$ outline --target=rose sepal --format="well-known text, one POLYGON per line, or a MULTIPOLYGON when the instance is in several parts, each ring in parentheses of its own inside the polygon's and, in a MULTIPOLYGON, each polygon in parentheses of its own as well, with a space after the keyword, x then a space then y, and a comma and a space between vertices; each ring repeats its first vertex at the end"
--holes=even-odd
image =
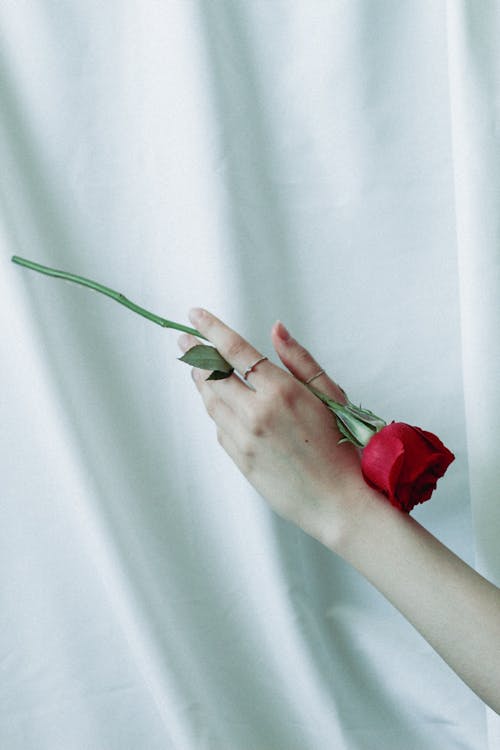
POLYGON ((350 442, 359 448, 364 448, 373 436, 387 425, 385 421, 371 411, 355 405, 346 396, 347 404, 342 404, 327 396, 316 389, 313 386, 307 385, 308 389, 321 400, 335 415, 339 431, 345 436, 338 443, 350 442))

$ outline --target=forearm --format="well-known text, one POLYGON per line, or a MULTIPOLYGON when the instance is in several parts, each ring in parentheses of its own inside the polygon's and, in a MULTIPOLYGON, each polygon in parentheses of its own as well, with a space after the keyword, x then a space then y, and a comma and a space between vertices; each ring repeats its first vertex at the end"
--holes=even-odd
POLYGON ((456 673, 487 705, 500 714, 500 590, 468 565, 409 515, 395 508, 381 495, 365 485, 365 489, 360 489, 353 507, 362 508, 356 517, 356 523, 346 528, 334 542, 320 540, 355 568, 381 592, 404 616, 456 673), (365 493, 360 503, 359 493, 365 493))

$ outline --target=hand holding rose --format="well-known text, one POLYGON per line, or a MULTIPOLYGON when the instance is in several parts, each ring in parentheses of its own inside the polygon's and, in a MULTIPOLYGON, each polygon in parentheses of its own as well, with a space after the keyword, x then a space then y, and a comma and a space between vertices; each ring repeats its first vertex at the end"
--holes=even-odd
MULTIPOLYGON (((326 374, 320 375, 319 389, 304 384, 319 369, 318 362, 288 334, 279 321, 272 329, 272 340, 278 355, 294 377, 292 378, 268 361, 260 363, 251 378, 260 380, 259 389, 266 398, 247 394, 249 390, 234 374, 217 373, 225 380, 196 379, 210 415, 218 423, 218 440, 249 480, 279 514, 305 528, 311 507, 316 509, 318 518, 327 507, 330 521, 336 502, 346 511, 346 501, 332 499, 331 494, 345 488, 344 481, 353 485, 361 475, 369 486, 384 494, 395 507, 408 513, 416 504, 429 499, 454 456, 435 435, 418 427, 395 421, 388 425, 371 412, 351 404, 344 392, 326 374), (337 426, 325 422, 325 415, 309 397, 307 391, 322 399, 337 417, 337 426), (352 452, 339 454, 339 427, 344 437, 342 443, 350 442, 362 449, 361 460, 352 452), (233 381, 231 388, 224 390, 228 379, 233 381)), ((207 311, 201 311, 201 317, 190 317, 208 341, 212 341, 218 353, 235 369, 244 370, 247 364, 259 358, 259 353, 237 334, 207 311)), ((179 342, 185 351, 200 343, 192 336, 181 336, 179 342)), ((351 504, 346 513, 352 515, 355 511, 351 504)))
MULTIPOLYGON (((289 373, 267 360, 262 362, 250 373, 248 380, 254 391, 234 373, 226 379, 208 381, 206 371, 193 368, 193 376, 208 413, 217 425, 217 439, 244 475, 278 515, 300 526, 303 530, 321 540, 326 533, 333 536, 356 515, 355 501, 356 489, 364 485, 358 449, 348 442, 338 446, 341 435, 332 414, 302 383, 321 369, 310 354, 292 339, 288 343, 279 338, 279 322, 272 329, 273 345, 289 373)), ((190 315, 191 321, 237 371, 242 372, 261 355, 257 350, 215 316, 205 311, 198 317, 190 315)), ((326 374, 314 380, 324 393, 341 403, 346 403, 344 393, 326 374)), ((178 341, 184 351, 200 343, 194 336, 182 335, 178 341)))

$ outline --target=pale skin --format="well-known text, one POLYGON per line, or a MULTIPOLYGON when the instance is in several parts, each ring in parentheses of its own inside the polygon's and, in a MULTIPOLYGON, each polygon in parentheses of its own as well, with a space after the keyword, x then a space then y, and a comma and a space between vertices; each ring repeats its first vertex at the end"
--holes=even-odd
MULTIPOLYGON (((397 509, 364 482, 360 467, 360 451, 349 443, 336 445, 341 437, 331 411, 302 384, 322 368, 307 350, 294 339, 283 341, 280 337, 280 324, 276 321, 271 330, 272 343, 287 371, 266 360, 259 363, 244 382, 235 372, 228 379, 208 381, 209 371, 192 368, 192 376, 209 415, 216 424, 218 442, 250 483, 278 515, 295 524, 352 565, 394 605, 458 676, 486 704, 500 715, 500 589, 473 569, 408 514, 397 509)), ((189 314, 191 322, 240 374, 263 355, 241 336, 209 311, 203 310, 200 316, 189 314)), ((314 387, 344 404, 344 393, 328 374, 314 379, 314 387)), ((202 341, 184 333, 177 341, 183 352, 202 341)))

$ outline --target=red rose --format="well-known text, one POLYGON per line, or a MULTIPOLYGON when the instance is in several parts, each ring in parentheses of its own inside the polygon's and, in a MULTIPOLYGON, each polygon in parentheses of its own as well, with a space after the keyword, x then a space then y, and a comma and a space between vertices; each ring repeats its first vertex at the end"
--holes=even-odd
POLYGON ((442 477, 455 457, 434 434, 415 426, 393 421, 374 434, 363 449, 361 467, 364 479, 370 486, 386 495, 392 504, 402 510, 409 513, 414 506, 429 499, 436 486, 437 480, 442 477))

